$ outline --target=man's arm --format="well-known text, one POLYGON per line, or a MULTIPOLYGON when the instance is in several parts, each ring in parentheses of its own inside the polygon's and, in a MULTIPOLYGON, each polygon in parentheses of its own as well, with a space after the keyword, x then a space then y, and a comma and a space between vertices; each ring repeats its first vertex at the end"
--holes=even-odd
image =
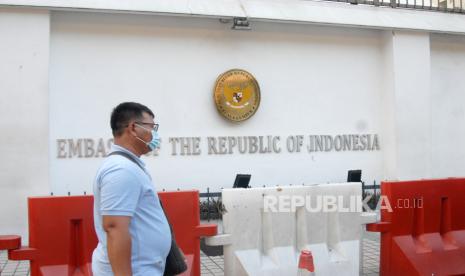
POLYGON ((129 228, 131 217, 127 216, 113 216, 103 215, 103 228, 107 234, 107 246, 109 259, 113 272, 115 276, 132 276, 131 257, 131 238, 129 228))

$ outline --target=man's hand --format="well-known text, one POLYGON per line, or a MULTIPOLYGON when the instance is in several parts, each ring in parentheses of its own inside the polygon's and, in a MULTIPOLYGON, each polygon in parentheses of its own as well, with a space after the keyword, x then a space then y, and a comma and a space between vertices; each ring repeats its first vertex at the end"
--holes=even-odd
POLYGON ((107 216, 103 215, 103 228, 107 234, 107 246, 109 259, 113 272, 115 276, 132 276, 131 257, 131 238, 129 228, 131 217, 127 216, 107 216))

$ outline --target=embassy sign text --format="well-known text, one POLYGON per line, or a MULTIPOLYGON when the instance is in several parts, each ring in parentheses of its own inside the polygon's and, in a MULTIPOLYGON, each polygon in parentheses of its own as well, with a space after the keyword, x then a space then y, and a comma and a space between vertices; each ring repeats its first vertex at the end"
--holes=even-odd
MULTIPOLYGON (((161 147, 153 152, 148 154, 148 156, 158 156, 162 150, 170 150, 171 156, 185 156, 206 154, 211 155, 254 154, 278 154, 283 152, 296 153, 304 152, 308 153, 325 152, 368 151, 380 151, 380 143, 378 134, 342 134, 338 135, 290 135, 286 137, 269 135, 263 136, 220 136, 198 137, 168 137, 167 140, 162 139, 161 147)), ((98 158, 105 157, 109 152, 114 139, 73 138, 75 139, 56 139, 56 157, 60 159, 69 158, 98 158)))

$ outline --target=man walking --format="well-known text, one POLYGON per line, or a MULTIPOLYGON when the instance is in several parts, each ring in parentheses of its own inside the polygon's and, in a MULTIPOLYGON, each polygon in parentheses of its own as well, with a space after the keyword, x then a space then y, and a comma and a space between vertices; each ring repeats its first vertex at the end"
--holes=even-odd
POLYGON ((109 275, 122 276, 148 276, 163 275, 166 257, 170 249, 171 243, 171 235, 169 226, 163 210, 160 205, 158 197, 150 175, 145 169, 145 164, 139 157, 159 147, 158 124, 154 123, 154 114, 150 109, 140 103, 126 102, 115 107, 112 113, 110 122, 114 139, 114 144, 109 155, 98 170, 94 184, 94 218, 95 228, 98 238, 98 244, 92 255, 92 268, 94 276, 105 276, 109 275))

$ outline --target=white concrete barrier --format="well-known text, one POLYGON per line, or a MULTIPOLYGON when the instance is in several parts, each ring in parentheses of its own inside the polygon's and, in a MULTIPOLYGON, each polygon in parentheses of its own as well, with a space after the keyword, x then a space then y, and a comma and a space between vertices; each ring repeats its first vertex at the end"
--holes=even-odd
POLYGON ((224 271, 226 276, 253 275, 298 275, 298 261, 301 250, 306 249, 312 252, 315 269, 314 275, 359 275, 360 261, 361 224, 375 221, 375 213, 362 213, 362 199, 361 183, 342 183, 338 184, 325 184, 306 186, 296 186, 274 187, 242 189, 223 189, 222 198, 226 212, 223 216, 223 234, 208 238, 205 242, 209 245, 224 245, 224 271))

